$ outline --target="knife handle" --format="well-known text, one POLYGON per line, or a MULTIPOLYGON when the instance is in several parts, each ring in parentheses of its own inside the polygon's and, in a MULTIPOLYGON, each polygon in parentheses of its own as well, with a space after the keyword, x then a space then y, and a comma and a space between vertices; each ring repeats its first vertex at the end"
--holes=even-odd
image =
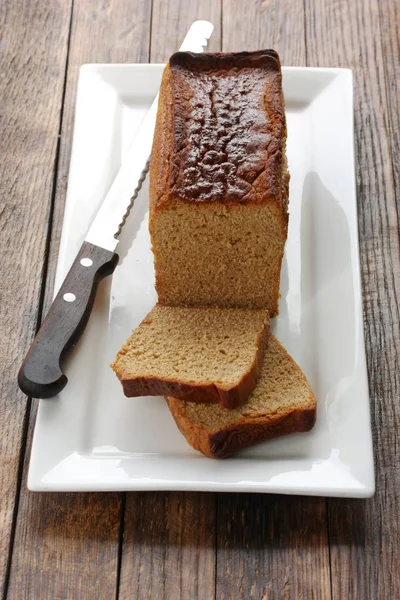
POLYGON ((99 282, 115 270, 119 258, 117 254, 90 243, 84 242, 51 307, 35 338, 18 374, 18 383, 21 390, 27 395, 39 398, 49 398, 55 396, 64 388, 68 381, 60 366, 60 362, 65 352, 76 343, 84 330, 90 316, 99 282))

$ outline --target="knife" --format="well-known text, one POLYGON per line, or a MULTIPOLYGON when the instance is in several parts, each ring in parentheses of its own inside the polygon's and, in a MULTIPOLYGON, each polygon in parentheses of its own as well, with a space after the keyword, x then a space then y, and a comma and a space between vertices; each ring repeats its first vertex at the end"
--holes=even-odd
MULTIPOLYGON (((66 352, 76 343, 86 326, 93 306, 98 285, 101 280, 114 272, 119 260, 116 250, 119 236, 148 171, 158 105, 158 94, 143 121, 112 185, 97 213, 84 241, 27 354, 18 374, 18 383, 21 390, 27 395, 39 398, 50 398, 59 393, 67 383, 67 378, 61 369, 61 360, 66 352)), ((213 25, 206 21, 195 21, 191 26, 181 46, 179 51, 203 52, 213 30, 213 25)))

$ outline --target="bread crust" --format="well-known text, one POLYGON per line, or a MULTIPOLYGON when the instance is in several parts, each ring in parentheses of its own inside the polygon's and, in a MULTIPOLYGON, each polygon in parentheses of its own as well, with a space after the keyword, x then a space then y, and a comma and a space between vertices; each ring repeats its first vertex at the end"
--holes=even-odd
MULTIPOLYGON (((225 458, 240 450, 274 438, 297 432, 305 432, 311 430, 316 420, 316 399, 303 372, 284 348, 271 333, 269 339, 269 348, 265 358, 266 362, 274 355, 270 353, 275 349, 279 352, 279 361, 284 361, 287 369, 296 375, 296 384, 301 385, 306 392, 306 398, 296 405, 296 390, 293 388, 293 405, 265 415, 253 416, 238 414, 237 420, 217 429, 210 430, 204 425, 195 422, 189 416, 184 403, 178 399, 170 396, 166 398, 171 413, 179 429, 192 447, 209 457, 216 458, 225 458)), ((279 379, 283 389, 286 381, 279 379)))
POLYGON ((284 163, 284 146, 287 134, 282 89, 282 79, 279 55, 273 50, 261 50, 255 52, 200 54, 181 52, 174 54, 165 68, 160 89, 159 108, 154 138, 150 170, 150 208, 151 214, 160 207, 171 207, 177 202, 239 204, 255 203, 260 204, 273 200, 279 204, 283 221, 287 225, 287 199, 282 197, 282 179, 284 163), (225 87, 229 98, 224 100, 225 87), (246 108, 252 102, 251 111, 246 108), (232 88, 232 77, 236 81, 232 88))
POLYGON ((210 458, 226 458, 238 451, 271 439, 297 432, 307 432, 314 426, 316 418, 316 406, 305 409, 296 409, 287 413, 277 414, 268 420, 258 419, 253 419, 249 422, 244 422, 233 425, 214 433, 208 432, 206 428, 192 422, 188 418, 182 405, 175 397, 166 397, 169 408, 180 431, 192 447, 210 458))
MULTIPOLYGON (((285 151, 287 134, 280 62, 274 50, 261 50, 256 52, 195 54, 184 52, 174 54, 164 70, 160 91, 159 105, 150 166, 150 210, 149 227, 154 255, 157 294, 160 304, 193 306, 210 305, 237 307, 268 308, 271 317, 278 314, 280 269, 288 227, 288 189, 289 179, 285 151), (254 293, 246 286, 241 296, 227 275, 218 280, 219 265, 234 270, 246 261, 247 253, 229 244, 236 244, 235 235, 228 234, 229 226, 250 207, 260 209, 268 216, 272 234, 262 243, 271 250, 270 274, 256 266, 254 275, 260 277, 258 288, 254 293), (201 248, 201 222, 206 222, 204 239, 208 239, 211 222, 227 217, 220 236, 227 243, 218 256, 213 253, 212 242, 203 252, 204 261, 200 261, 203 293, 198 299, 195 268, 189 270, 175 261, 176 273, 169 262, 177 248, 193 256, 193 249, 201 248), (176 220, 176 226, 167 242, 162 236, 166 224, 176 220), (189 233, 191 221, 194 235, 188 242, 180 232, 180 222, 189 233), (180 214, 188 208, 194 217, 192 222, 189 214, 180 214)), ((249 228, 237 230, 239 242, 245 247, 249 228)))
POLYGON ((257 351, 250 369, 244 374, 236 386, 227 389, 216 385, 200 384, 196 385, 183 383, 177 380, 164 380, 160 378, 138 377, 133 379, 120 369, 116 361, 112 366, 122 385, 125 396, 129 397, 152 396, 173 396, 177 398, 198 403, 219 403, 226 408, 238 408, 245 403, 257 384, 262 366, 269 337, 269 321, 266 320, 262 329, 259 333, 257 341, 257 351))

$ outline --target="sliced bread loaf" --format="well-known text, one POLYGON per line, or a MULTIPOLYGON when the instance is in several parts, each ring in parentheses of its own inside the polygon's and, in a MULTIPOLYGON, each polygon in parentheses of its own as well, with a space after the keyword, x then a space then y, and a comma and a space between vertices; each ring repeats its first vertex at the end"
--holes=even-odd
POLYGON ((260 372, 268 337, 269 314, 264 310, 240 309, 171 307, 156 305, 132 334, 117 356, 115 362, 111 365, 121 382, 126 396, 169 395, 195 402, 219 403, 228 408, 240 406, 245 402, 256 385, 260 372))
POLYGON ((179 429, 191 446, 210 457, 226 457, 239 450, 276 437, 296 432, 309 431, 314 426, 316 415, 316 399, 303 372, 274 336, 270 334, 259 381, 247 403, 243 406, 234 410, 228 410, 220 406, 201 405, 183 401, 173 397, 166 398, 170 409, 179 429))
POLYGON ((155 263, 156 287, 160 303, 164 305, 218 306, 268 309, 271 317, 278 313, 280 273, 288 225, 288 200, 289 178, 285 149, 287 136, 280 61, 274 50, 260 50, 255 52, 194 54, 180 51, 171 57, 163 74, 150 168, 150 230, 155 263))

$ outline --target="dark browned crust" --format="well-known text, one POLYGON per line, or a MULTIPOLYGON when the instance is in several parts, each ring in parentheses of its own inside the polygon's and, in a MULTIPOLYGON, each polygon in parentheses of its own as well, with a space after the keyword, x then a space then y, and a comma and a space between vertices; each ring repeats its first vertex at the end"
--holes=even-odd
POLYGON ((306 410, 296 410, 287 415, 280 416, 269 423, 246 424, 214 434, 209 437, 209 455, 216 458, 224 458, 229 456, 241 449, 247 448, 267 440, 297 432, 305 432, 311 430, 315 423, 316 417, 316 409, 308 409, 306 410))
POLYGON ((182 400, 200 403, 219 403, 226 408, 236 408, 241 406, 245 403, 256 386, 262 366, 269 335, 269 326, 267 322, 259 335, 257 352, 252 367, 235 387, 228 389, 223 389, 215 385, 188 385, 178 381, 164 380, 157 378, 142 378, 128 379, 113 366, 116 373, 121 382, 125 396, 130 397, 153 396, 173 396, 182 400))
POLYGON ((204 72, 226 71, 234 68, 239 69, 264 68, 268 67, 270 71, 280 72, 281 68, 278 53, 272 49, 263 49, 255 51, 247 51, 226 53, 222 52, 208 53, 198 53, 178 51, 170 57, 169 61, 170 67, 182 67, 188 70, 201 73, 204 72))
POLYGON ((238 451, 275 438, 293 433, 306 432, 313 428, 316 418, 316 406, 302 409, 296 409, 288 413, 277 414, 266 419, 259 418, 241 422, 215 433, 210 433, 204 428, 190 422, 186 416, 181 403, 173 397, 166 397, 168 406, 180 431, 185 437, 191 446, 205 455, 212 458, 226 458, 238 451))
POLYGON ((263 50, 255 52, 202 54, 178 53, 172 56, 165 70, 160 92, 159 110, 152 154, 150 199, 152 212, 160 204, 173 205, 177 200, 186 202, 257 203, 276 201, 281 204, 283 215, 286 219, 286 206, 281 197, 284 143, 286 136, 286 123, 283 103, 281 70, 278 54, 272 50, 263 50))

